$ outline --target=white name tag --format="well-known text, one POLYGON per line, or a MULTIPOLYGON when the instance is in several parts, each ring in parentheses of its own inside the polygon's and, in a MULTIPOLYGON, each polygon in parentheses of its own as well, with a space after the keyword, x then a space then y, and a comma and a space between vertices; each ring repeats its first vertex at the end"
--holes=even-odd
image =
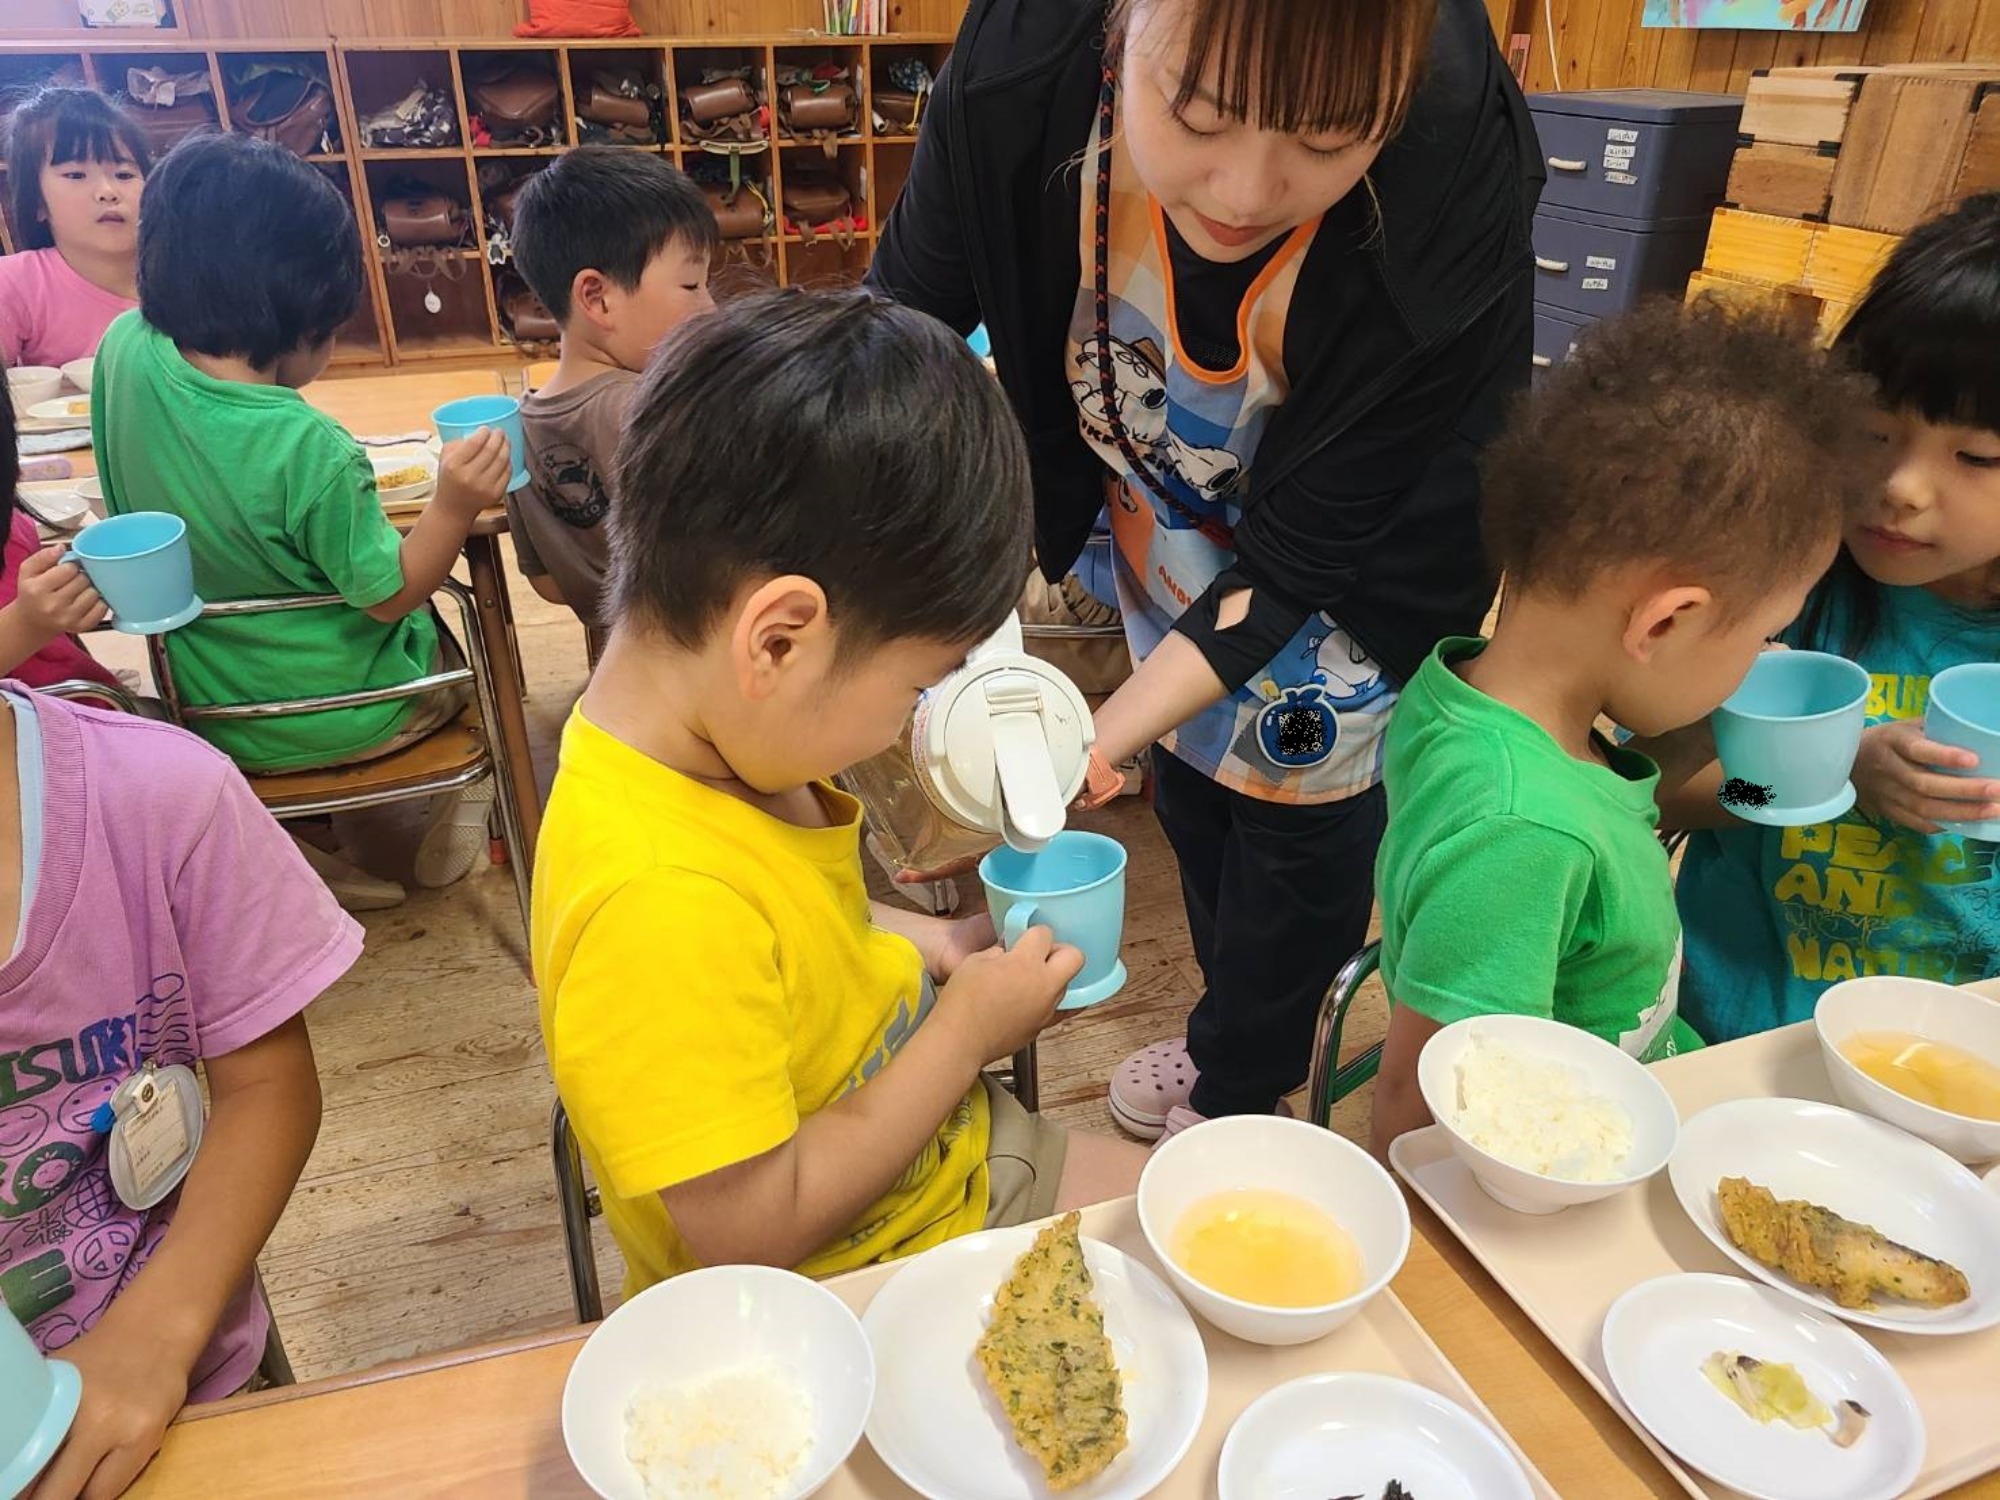
POLYGON ((151 1208, 172 1193, 186 1176, 200 1143, 204 1123, 198 1085, 194 1072, 183 1065, 149 1066, 120 1085, 104 1109, 109 1110, 107 1163, 114 1190, 122 1203, 136 1210, 151 1208))

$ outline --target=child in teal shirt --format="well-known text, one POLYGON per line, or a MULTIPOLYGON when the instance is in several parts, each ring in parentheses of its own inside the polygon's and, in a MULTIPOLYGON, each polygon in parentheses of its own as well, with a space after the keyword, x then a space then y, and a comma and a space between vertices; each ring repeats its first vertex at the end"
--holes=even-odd
POLYGON ((1864 490, 1869 455, 1850 418, 1858 382, 1775 328, 1663 302, 1592 330, 1528 400, 1487 458, 1483 515, 1486 543, 1507 584, 1492 640, 1447 639, 1407 685, 1388 732, 1385 766, 1390 821, 1377 861, 1382 976, 1393 1006, 1373 1108, 1373 1148, 1430 1120, 1415 1078, 1421 1046, 1444 1024, 1487 1013, 1530 1013, 1580 1026, 1646 1061, 1700 1044, 1676 1010, 1679 935, 1666 856, 1655 839, 1657 787, 1676 784, 1714 758, 1702 721, 1740 682, 1763 644, 1792 618, 1833 556, 1843 515, 1864 490), (1608 720, 1642 737, 1620 748, 1599 730, 1608 720))
MULTIPOLYGON (((1867 729, 1853 775, 1856 809, 1827 824, 1779 830, 1739 824, 1693 835, 1678 886, 1687 937, 1683 1009, 1710 1040, 1728 1039, 1807 1019, 1827 986, 1858 975, 1894 973, 1959 985, 2000 973, 2000 846, 1941 826, 2000 817, 2000 782, 1943 774, 1977 767, 1971 753, 1930 742, 1921 732, 1931 678, 1955 664, 2000 661, 2000 343, 2000 196, 1986 196, 1918 229, 1899 246, 1842 332, 1836 351, 1878 387, 1878 431, 1894 467, 1848 526, 1837 565, 1784 639, 1788 645, 1849 655, 1871 674, 1867 729)), ((1724 817, 1690 785, 1690 814, 1724 817)))

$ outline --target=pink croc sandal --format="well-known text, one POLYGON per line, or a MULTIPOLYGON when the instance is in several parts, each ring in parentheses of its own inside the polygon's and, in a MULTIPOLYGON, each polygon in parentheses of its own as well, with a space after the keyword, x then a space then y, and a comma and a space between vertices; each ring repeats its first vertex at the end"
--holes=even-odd
POLYGON ((1187 1106, 1198 1075, 1181 1037, 1147 1046, 1125 1059, 1114 1074, 1109 1088, 1109 1106, 1119 1127, 1139 1140, 1152 1141, 1161 1137, 1171 1111, 1187 1106))

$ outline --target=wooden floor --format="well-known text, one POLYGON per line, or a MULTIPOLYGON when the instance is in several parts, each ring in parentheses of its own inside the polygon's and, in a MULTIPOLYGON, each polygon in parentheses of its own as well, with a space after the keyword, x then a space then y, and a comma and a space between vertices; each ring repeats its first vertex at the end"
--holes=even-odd
MULTIPOLYGON (((446 892, 413 891, 402 909, 363 917, 369 933, 364 958, 308 1012, 326 1103, 316 1151, 260 1265, 284 1341, 299 1377, 310 1378, 572 1321, 546 1131, 553 1092, 544 1063, 520 925, 507 872, 490 868, 446 892)), ((1040 1042, 1043 1108, 1069 1126, 1111 1132, 1104 1085, 1116 1062, 1139 1045, 1178 1034, 1198 985, 1171 856, 1149 810, 1135 797, 1083 820, 1128 846, 1127 988, 1115 1000, 1053 1028, 1040 1042)), ((544 788, 553 772, 559 727, 586 679, 582 632, 568 612, 542 603, 516 576, 512 583, 529 686, 528 713, 544 788)), ((1372 982, 1349 1023, 1350 1052, 1381 1037, 1384 1005, 1372 982)), ((601 1224, 597 1234, 604 1285, 614 1295, 623 1271, 601 1224)), ((1336 1123, 1350 1135, 1365 1125, 1366 1094, 1345 1101, 1336 1123)), ((403 843, 380 825, 363 831, 371 845, 403 843)), ((134 665, 114 645, 100 654, 118 665, 134 665)))

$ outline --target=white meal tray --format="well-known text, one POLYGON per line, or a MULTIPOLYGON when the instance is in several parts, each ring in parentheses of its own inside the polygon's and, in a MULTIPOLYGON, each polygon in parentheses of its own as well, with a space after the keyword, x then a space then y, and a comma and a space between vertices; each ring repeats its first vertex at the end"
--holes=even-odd
MULTIPOLYGON (((1398 1376, 1431 1389, 1461 1405, 1489 1427, 1517 1458, 1540 1500, 1559 1500, 1554 1490, 1395 1296, 1384 1290, 1354 1320, 1321 1341, 1289 1348, 1269 1348, 1240 1341, 1195 1318, 1209 1356, 1210 1378, 1207 1412, 1191 1448, 1176 1470, 1153 1494, 1155 1500, 1208 1500, 1217 1494, 1217 1463, 1226 1434, 1244 1409, 1264 1392, 1300 1376, 1327 1371, 1364 1371, 1398 1376)), ((820 1493, 820 1500, 899 1500, 914 1493, 892 1474, 865 1439, 820 1493)), ((1125 1251, 1156 1272, 1160 1269, 1140 1230, 1132 1198, 1084 1209, 1081 1232, 1125 1251)), ((827 1283, 859 1313, 897 1267, 889 1264, 827 1283)))
MULTIPOLYGON (((1636 1284, 1678 1271, 1741 1274, 1686 1216, 1664 1171, 1639 1188, 1546 1217, 1517 1214, 1489 1198, 1454 1154, 1442 1128, 1434 1126, 1398 1138, 1390 1152, 1393 1166, 1577 1370, 1650 1447, 1689 1494, 1720 1499, 1737 1492, 1691 1473, 1657 1443, 1616 1398, 1606 1371, 1599 1338, 1605 1314, 1616 1299, 1636 1284)), ((1906 1500, 1940 1495, 2000 1467, 2000 1328, 1952 1338, 1901 1335, 1850 1325, 1889 1360, 1912 1391, 1927 1428, 1928 1453, 1906 1500)), ((1834 1103, 1812 1023, 1801 1024, 1668 1060, 1654 1068, 1684 1120, 1713 1104, 1745 1097, 1786 1097, 1834 1103)))

